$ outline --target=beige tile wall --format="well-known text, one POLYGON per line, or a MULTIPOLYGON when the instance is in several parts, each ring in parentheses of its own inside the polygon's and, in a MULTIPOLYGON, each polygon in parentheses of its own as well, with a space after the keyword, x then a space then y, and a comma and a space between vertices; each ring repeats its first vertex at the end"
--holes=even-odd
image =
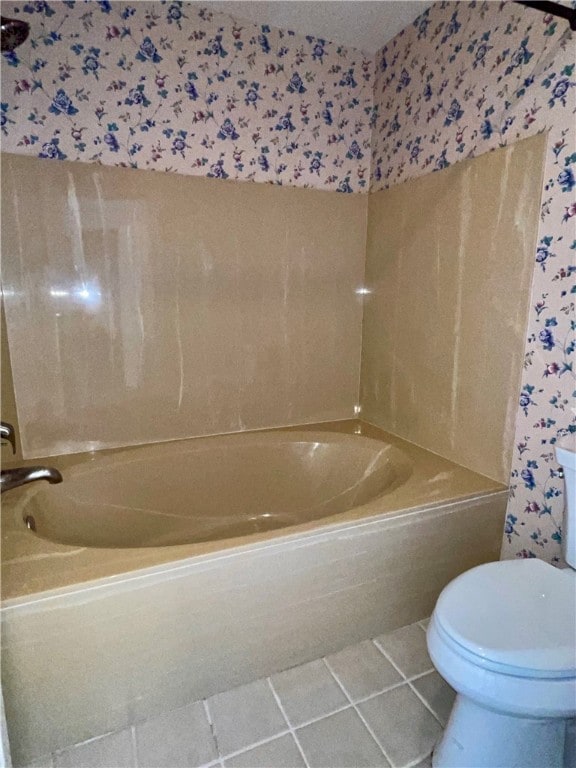
POLYGON ((28 458, 185 437, 352 417, 358 398, 362 305, 356 292, 363 280, 366 228, 367 196, 206 179, 77 163, 54 162, 16 155, 3 155, 2 204, 3 289, 23 452, 28 458))
POLYGON ((529 296, 533 267, 546 136, 539 135, 511 146, 370 196, 366 272, 367 299, 364 315, 361 386, 362 418, 469 468, 503 482, 508 482, 517 403, 520 387, 529 296))
MULTIPOLYGON (((357 290, 362 285, 367 216, 366 288, 360 389, 363 418, 476 471, 506 483, 509 470, 535 241, 545 137, 541 135, 368 197, 167 175, 73 163, 55 163, 14 155, 3 155, 3 282, 24 456, 34 457, 207 434, 350 417, 358 400, 361 311, 357 290)), ((3 419, 16 419, 9 364, 3 342, 3 419)))

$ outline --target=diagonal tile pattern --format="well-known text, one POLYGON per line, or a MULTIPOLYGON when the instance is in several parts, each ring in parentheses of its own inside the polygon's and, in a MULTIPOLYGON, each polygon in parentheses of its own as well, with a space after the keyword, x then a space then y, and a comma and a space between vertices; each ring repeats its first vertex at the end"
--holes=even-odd
POLYGON ((421 621, 346 648, 337 653, 253 682, 156 717, 119 732, 104 735, 38 760, 30 768, 203 768, 430 768, 432 749, 446 724, 454 698, 454 692, 433 669, 426 648, 425 637, 426 621, 421 621))

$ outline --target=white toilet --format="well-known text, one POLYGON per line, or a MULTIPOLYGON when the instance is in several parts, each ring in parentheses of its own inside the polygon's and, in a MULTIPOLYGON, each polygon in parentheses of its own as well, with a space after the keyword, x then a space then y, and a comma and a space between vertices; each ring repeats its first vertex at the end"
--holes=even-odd
POLYGON ((566 503, 563 528, 563 553, 569 568, 560 570, 538 559, 494 562, 477 567, 456 578, 441 592, 428 628, 427 637, 429 653, 438 672, 458 693, 446 730, 433 752, 433 768, 576 768, 576 757, 569 754, 575 746, 565 735, 576 716, 576 551, 576 448, 573 435, 569 446, 556 448, 556 458, 565 471, 566 503))

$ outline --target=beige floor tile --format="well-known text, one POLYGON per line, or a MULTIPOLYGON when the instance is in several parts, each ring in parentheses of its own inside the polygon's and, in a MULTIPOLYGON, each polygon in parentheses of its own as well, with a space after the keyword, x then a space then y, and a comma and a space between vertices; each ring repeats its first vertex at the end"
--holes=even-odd
POLYGON ((208 719, 202 702, 194 702, 188 706, 165 713, 136 726, 136 739, 138 762, 139 768, 190 768, 202 765, 217 758, 217 750, 208 719))
POLYGON ((347 699, 322 660, 316 660, 273 676, 271 681, 291 724, 297 726, 316 718, 329 714, 349 703, 347 699))
POLYGON ((567 722, 566 729, 564 755, 564 768, 576 768, 576 718, 572 718, 567 722))
POLYGON ((54 758, 54 768, 132 768, 134 761, 131 729, 125 730, 104 736, 73 747, 57 754, 54 758))
POLYGON ((276 735, 283 731, 288 727, 266 679, 254 682, 211 697, 208 701, 209 708, 220 754, 224 756, 276 735))
POLYGON ((297 730, 297 735, 310 768, 373 768, 382 766, 388 768, 389 763, 353 708, 350 708, 297 730))
POLYGON ((53 760, 51 755, 46 755, 31 762, 26 764, 23 768, 53 768, 53 760))
POLYGON ((436 672, 431 673, 413 681, 413 685, 423 697, 442 723, 446 727, 456 694, 449 684, 436 672))
POLYGON ((411 689, 409 685, 406 684, 358 705, 359 709, 372 729, 396 768, 400 768, 419 758, 424 759, 432 750, 435 743, 442 732, 441 726, 411 689))
POLYGON ((371 641, 365 641, 345 649, 328 657, 326 661, 353 700, 356 701, 383 690, 388 687, 401 682, 402 678, 386 658, 379 651, 371 641))
POLYGON ((292 735, 287 734, 262 745, 254 748, 232 758, 227 759, 224 764, 226 768, 305 768, 305 763, 292 735))
POLYGON ((417 623, 403 627, 392 632, 375 638, 375 642, 384 650, 399 668, 403 674, 410 677, 434 668, 427 651, 426 636, 421 627, 417 623))
POLYGON ((427 618, 422 620, 421 620, 418 622, 424 631, 426 631, 428 627, 430 621, 430 617, 427 618))

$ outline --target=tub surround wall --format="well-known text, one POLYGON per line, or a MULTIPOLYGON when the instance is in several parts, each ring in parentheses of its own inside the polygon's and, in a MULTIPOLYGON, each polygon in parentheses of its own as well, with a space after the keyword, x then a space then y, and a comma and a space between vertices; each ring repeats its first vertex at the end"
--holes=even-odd
POLYGON ((553 452, 554 441, 576 428, 572 411, 575 377, 574 301, 576 135, 574 128, 576 105, 576 74, 574 62, 574 37, 565 21, 510 2, 437 2, 375 56, 374 126, 372 133, 372 190, 377 191, 543 131, 548 135, 537 241, 521 386, 517 389, 516 428, 510 483, 511 490, 503 555, 507 557, 539 557, 557 563, 560 556, 561 526, 565 498, 553 452))
POLYGON ((362 305, 356 292, 363 281, 367 196, 346 195, 103 167, 79 163, 53 163, 16 155, 3 155, 3 287, 23 454, 35 457, 212 434, 353 417, 358 394, 362 305))
POLYGON ((510 471, 517 397, 520 386, 529 295, 533 268, 531 259, 536 237, 545 136, 537 136, 473 160, 462 162, 448 169, 370 195, 365 286, 368 292, 364 311, 361 395, 363 419, 469 468, 506 484, 510 471))
POLYGON ((372 105, 373 61, 362 52, 327 41, 237 19, 190 3, 116 2, 61 3, 2 2, 3 15, 23 19, 32 26, 29 40, 5 58, 2 70, 2 126, 4 151, 61 159, 173 171, 192 175, 268 182, 348 192, 367 191, 370 172, 370 117, 372 105))
POLYGON ((250 24, 174 2, 165 6, 148 3, 3 3, 3 13, 30 20, 35 48, 28 42, 4 59, 2 71, 2 127, 4 148, 17 153, 139 167, 346 191, 365 191, 370 166, 374 192, 539 132, 549 131, 534 282, 532 286, 523 375, 518 397, 510 498, 504 556, 537 556, 558 562, 564 497, 553 456, 553 443, 575 426, 569 409, 574 385, 572 306, 574 239, 575 87, 573 42, 565 22, 513 3, 437 2, 369 61, 355 51, 308 37, 250 24))

